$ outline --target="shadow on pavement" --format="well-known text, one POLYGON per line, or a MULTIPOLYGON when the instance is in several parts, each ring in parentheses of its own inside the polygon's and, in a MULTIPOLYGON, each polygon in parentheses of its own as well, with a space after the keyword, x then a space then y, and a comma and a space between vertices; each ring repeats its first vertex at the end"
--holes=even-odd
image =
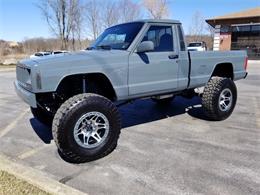
POLYGON ((51 127, 49 127, 43 124, 36 119, 35 118, 31 118, 30 121, 30 123, 33 129, 40 139, 46 144, 50 144, 52 139, 53 139, 52 134, 51 127))
POLYGON ((122 116, 122 127, 124 128, 136 125, 142 124, 159 120, 187 113, 192 117, 204 120, 208 120, 205 116, 202 109, 201 104, 201 100, 199 97, 195 97, 191 99, 187 99, 180 97, 176 97, 172 102, 171 104, 167 105, 159 105, 149 99, 145 100, 138 100, 131 104, 124 106, 119 109, 122 116))
MULTIPOLYGON (((167 105, 159 105, 149 99, 143 100, 138 100, 131 104, 128 104, 119 108, 121 114, 122 120, 122 128, 124 128, 146 123, 155 121, 187 113, 192 117, 204 120, 208 120, 203 113, 201 105, 201 100, 198 96, 191 99, 187 99, 180 97, 176 97, 171 104, 167 105)), ((50 144, 52 139, 53 139, 52 135, 51 128, 46 126, 33 117, 30 120, 31 125, 35 132, 42 141, 46 144, 50 144)))

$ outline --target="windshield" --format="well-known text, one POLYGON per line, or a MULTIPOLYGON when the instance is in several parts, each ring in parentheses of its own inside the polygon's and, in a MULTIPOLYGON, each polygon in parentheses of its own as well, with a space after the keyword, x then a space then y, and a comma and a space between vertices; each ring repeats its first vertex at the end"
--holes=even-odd
POLYGON ((135 23, 130 23, 118 25, 107 29, 101 34, 90 48, 91 49, 111 49, 126 50, 130 45, 140 30, 142 28, 143 24, 142 22, 133 22, 135 23))
POLYGON ((202 46, 202 43, 191 43, 190 42, 189 47, 198 47, 202 46))

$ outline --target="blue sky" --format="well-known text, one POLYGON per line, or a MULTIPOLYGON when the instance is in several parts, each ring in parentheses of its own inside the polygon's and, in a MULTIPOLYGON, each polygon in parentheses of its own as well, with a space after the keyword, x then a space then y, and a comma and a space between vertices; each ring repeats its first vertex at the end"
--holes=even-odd
MULTIPOLYGON (((53 37, 39 10, 36 6, 39 0, 0 0, 0 39, 8 40, 21 41, 26 38, 41 37, 53 37)), ((243 10, 255 7, 260 5, 260 0, 170 0, 170 6, 171 18, 180 20, 183 24, 185 31, 188 31, 191 21, 193 14, 198 10, 205 18, 209 18, 243 10)))

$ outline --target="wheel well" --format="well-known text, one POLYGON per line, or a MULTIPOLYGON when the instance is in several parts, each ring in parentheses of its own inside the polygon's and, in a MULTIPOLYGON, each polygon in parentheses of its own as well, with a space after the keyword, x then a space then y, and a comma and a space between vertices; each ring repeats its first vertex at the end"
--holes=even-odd
POLYGON ((230 63, 220 63, 222 64, 218 64, 215 68, 213 72, 211 77, 216 76, 222 77, 226 77, 232 79, 232 81, 234 77, 233 72, 233 65, 230 63))
POLYGON ((112 101, 116 101, 116 94, 112 85, 110 81, 104 74, 100 73, 91 73, 89 74, 83 74, 71 75, 64 78, 60 83, 56 91, 59 94, 66 94, 66 95, 71 97, 78 94, 86 92, 87 93, 96 93, 100 95, 104 96, 112 101))

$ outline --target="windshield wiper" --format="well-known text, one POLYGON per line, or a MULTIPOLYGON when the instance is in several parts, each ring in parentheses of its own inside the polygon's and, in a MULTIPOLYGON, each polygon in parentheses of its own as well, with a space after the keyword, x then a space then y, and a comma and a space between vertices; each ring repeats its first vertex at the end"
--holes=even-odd
POLYGON ((100 45, 96 46, 96 48, 101 49, 107 50, 111 50, 111 46, 109 45, 100 45))

